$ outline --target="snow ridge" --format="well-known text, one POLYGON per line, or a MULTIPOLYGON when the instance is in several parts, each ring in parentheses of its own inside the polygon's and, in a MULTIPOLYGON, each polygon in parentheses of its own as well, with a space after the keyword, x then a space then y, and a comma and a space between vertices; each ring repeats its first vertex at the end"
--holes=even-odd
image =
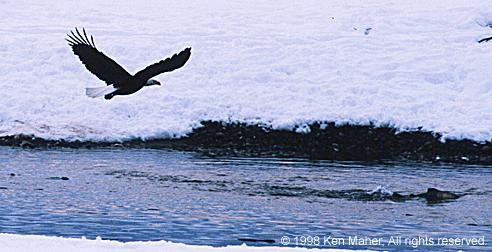
POLYGON ((0 18, 0 91, 0 136, 23 134, 49 139, 100 141, 178 137, 188 134, 203 121, 239 122, 265 125, 275 129, 296 129, 299 133, 308 132, 311 122, 328 122, 360 124, 374 123, 394 126, 401 130, 421 129, 442 134, 447 139, 492 140, 492 79, 489 71, 492 58, 492 43, 476 43, 481 38, 491 35, 492 2, 488 1, 365 1, 361 3, 311 0, 300 3, 295 1, 269 2, 246 1, 234 2, 219 0, 212 2, 180 1, 179 5, 155 0, 145 5, 123 1, 115 9, 112 4, 89 0, 83 4, 72 2, 53 6, 50 2, 14 1, 0 3, 3 12, 0 18), (89 98, 84 95, 85 87, 105 84, 86 70, 64 41, 65 34, 75 26, 84 27, 94 38, 100 50, 117 61, 132 73, 173 54, 185 46, 194 46, 192 58, 183 69, 157 76, 164 86, 147 88, 131 96, 114 98, 110 101, 89 98))

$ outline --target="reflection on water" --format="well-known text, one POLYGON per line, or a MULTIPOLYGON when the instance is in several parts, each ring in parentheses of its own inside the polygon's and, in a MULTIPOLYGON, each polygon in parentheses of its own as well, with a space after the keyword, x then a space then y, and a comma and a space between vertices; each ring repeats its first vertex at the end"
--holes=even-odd
MULTIPOLYGON (((9 233, 54 235, 111 239, 123 241, 142 240, 167 240, 192 244, 224 245, 250 242, 254 245, 266 245, 273 240, 280 246, 280 237, 302 235, 344 237, 356 235, 382 237, 448 236, 457 237, 485 236, 487 248, 492 249, 488 235, 492 232, 492 168, 480 166, 437 165, 413 163, 362 163, 312 162, 302 159, 209 158, 190 153, 150 150, 25 150, 0 147, 0 232, 9 233), (458 199, 432 203, 418 197, 397 201, 389 196, 393 193, 405 195, 424 193, 430 187, 446 190, 461 195, 458 199)), ((376 248, 359 246, 355 248, 376 248)))

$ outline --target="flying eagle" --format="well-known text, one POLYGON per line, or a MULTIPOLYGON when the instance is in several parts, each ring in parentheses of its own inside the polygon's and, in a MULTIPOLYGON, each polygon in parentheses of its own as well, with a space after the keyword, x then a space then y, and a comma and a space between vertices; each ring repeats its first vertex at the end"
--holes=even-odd
POLYGON ((170 72, 183 66, 187 61, 191 54, 191 48, 187 48, 171 57, 151 65, 133 75, 129 73, 121 66, 116 62, 98 50, 95 45, 92 35, 88 38, 84 28, 82 29, 83 35, 75 27, 76 34, 71 30, 71 35, 67 34, 69 38, 67 40, 73 51, 90 72, 106 83, 107 87, 90 88, 86 88, 86 95, 93 98, 103 96, 108 100, 117 95, 128 95, 136 92, 145 86, 160 85, 160 82, 151 78, 165 72, 170 72))

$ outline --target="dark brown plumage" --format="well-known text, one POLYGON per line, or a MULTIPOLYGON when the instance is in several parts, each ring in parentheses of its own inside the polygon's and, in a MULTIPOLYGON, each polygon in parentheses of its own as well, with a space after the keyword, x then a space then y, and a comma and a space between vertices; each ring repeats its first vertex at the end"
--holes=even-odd
POLYGON ((103 96, 108 100, 117 95, 128 95, 136 92, 145 86, 160 85, 158 81, 150 79, 153 77, 162 73, 172 71, 181 67, 185 64, 190 57, 191 53, 191 48, 187 48, 171 57, 151 65, 133 75, 129 73, 121 66, 116 62, 101 52, 97 49, 92 36, 88 37, 84 28, 81 34, 76 27, 75 32, 71 31, 67 40, 73 51, 79 58, 88 70, 106 83, 108 87, 96 88, 86 88, 86 94, 92 98, 103 96))

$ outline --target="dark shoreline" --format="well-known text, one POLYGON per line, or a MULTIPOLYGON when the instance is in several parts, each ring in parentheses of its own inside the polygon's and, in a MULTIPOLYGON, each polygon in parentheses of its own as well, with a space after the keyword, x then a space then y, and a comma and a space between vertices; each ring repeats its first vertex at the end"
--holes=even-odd
POLYGON ((310 125, 311 132, 303 134, 290 130, 274 130, 258 125, 249 125, 237 123, 228 123, 205 121, 203 127, 195 129, 192 133, 185 137, 177 139, 161 139, 145 140, 137 139, 120 142, 90 142, 58 140, 47 140, 31 136, 23 135, 0 137, 0 145, 28 148, 55 148, 59 147, 80 148, 138 148, 171 149, 202 152, 211 155, 242 155, 263 157, 267 156, 282 157, 305 157, 315 160, 341 160, 364 161, 397 160, 478 164, 492 165, 492 142, 481 143, 470 140, 449 140, 442 142, 439 134, 418 130, 414 131, 397 133, 395 128, 388 126, 377 127, 373 125, 336 125, 330 122, 325 128, 316 123, 310 125))

